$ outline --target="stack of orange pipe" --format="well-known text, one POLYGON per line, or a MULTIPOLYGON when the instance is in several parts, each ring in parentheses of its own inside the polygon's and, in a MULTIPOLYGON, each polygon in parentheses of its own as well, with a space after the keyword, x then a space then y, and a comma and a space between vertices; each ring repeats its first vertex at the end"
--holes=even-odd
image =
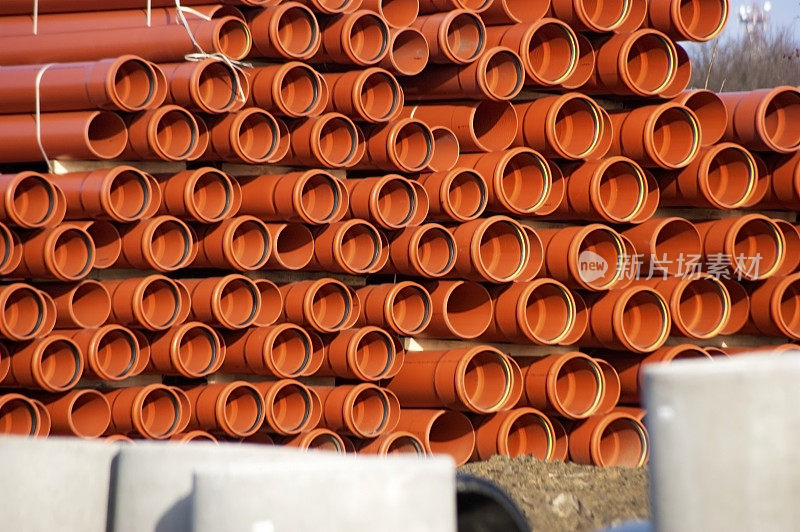
POLYGON ((50 434, 118 440, 227 440, 362 453, 447 453, 459 464, 502 453, 607 466, 646 464, 649 446, 640 405, 642 367, 682 358, 738 355, 744 338, 758 350, 791 350, 800 336, 800 234, 791 213, 800 207, 800 91, 789 87, 723 94, 687 89, 692 67, 681 41, 704 42, 718 36, 728 19, 728 1, 673 0, 512 2, 507 0, 183 1, 193 9, 177 11, 170 1, 134 2, 39 0, 35 31, 30 1, 6 0, 0 11, 0 101, 0 272, 7 280, 0 291, 0 432, 43 437, 50 434), (45 162, 70 159, 106 161, 72 166, 83 171, 50 173, 45 162))

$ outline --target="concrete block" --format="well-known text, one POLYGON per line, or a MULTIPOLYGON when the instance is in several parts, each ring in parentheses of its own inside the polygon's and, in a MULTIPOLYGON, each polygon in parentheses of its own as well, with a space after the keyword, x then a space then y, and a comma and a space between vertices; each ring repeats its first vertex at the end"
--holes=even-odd
POLYGON ((89 441, 71 438, 30 439, 4 435, 0 440, 0 489, 3 503, 0 507, 0 526, 5 530, 51 532, 55 530, 91 532, 102 532, 106 530, 110 479, 112 462, 121 445, 97 441, 89 441))
POLYGON ((795 498, 800 491, 800 385, 800 355, 759 355, 739 355, 730 359, 680 361, 646 368, 644 377, 648 427, 652 443, 651 460, 651 496, 653 503, 653 522, 656 530, 681 532, 791 530, 800 529, 800 507, 795 498))
POLYGON ((221 530, 232 532, 303 530, 325 530, 329 532, 350 532, 356 530, 379 530, 387 532, 451 532, 456 530, 455 487, 455 470, 453 462, 448 458, 384 457, 346 457, 330 455, 323 460, 312 462, 304 460, 289 460, 264 466, 246 466, 234 464, 223 467, 201 467, 195 475, 193 499, 193 532, 217 532, 221 530))
POLYGON ((138 442, 135 446, 124 447, 115 462, 114 475, 115 479, 109 512, 109 530, 116 532, 136 532, 153 531, 174 532, 189 531, 191 527, 190 495, 192 488, 194 470, 202 465, 221 466, 237 463, 252 465, 264 465, 279 461, 292 460, 298 457, 311 461, 315 456, 326 453, 305 453, 299 450, 261 445, 197 443, 178 445, 160 442, 138 442))

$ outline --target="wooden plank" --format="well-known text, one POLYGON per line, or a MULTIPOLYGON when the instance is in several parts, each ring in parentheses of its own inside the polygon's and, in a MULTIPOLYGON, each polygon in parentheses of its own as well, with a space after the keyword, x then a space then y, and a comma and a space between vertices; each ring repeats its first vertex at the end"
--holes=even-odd
MULTIPOLYGON (((223 163, 221 166, 222 171, 233 176, 280 175, 295 172, 300 172, 308 170, 310 168, 304 168, 288 166, 283 166, 272 164, 254 165, 230 163, 223 163)), ((345 169, 322 169, 330 173, 340 179, 347 179, 347 172, 345 169)))
POLYGON ((98 379, 84 378, 80 379, 76 388, 88 388, 101 390, 110 390, 120 388, 143 386, 162 383, 162 374, 141 374, 118 381, 107 381, 98 379))
POLYGON ((462 340, 404 337, 403 342, 404 349, 409 352, 426 351, 437 351, 468 348, 479 346, 490 346, 515 357, 537 357, 579 350, 574 346, 543 346, 528 344, 519 344, 488 342, 477 340, 462 340))
MULTIPOLYGON (((217 383, 228 383, 237 381, 254 382, 276 381, 281 379, 271 376, 265 375, 243 374, 215 373, 207 377, 208 384, 217 383)), ((308 386, 334 386, 335 382, 335 377, 319 376, 310 376, 306 377, 299 377, 294 379, 308 386)))
POLYGON ((257 270, 259 271, 243 272, 244 275, 252 279, 267 279, 276 283, 281 284, 309 280, 315 280, 325 278, 330 278, 338 280, 348 286, 355 287, 361 287, 366 285, 367 276, 357 276, 328 272, 300 271, 277 270, 273 271, 265 270, 257 270))
POLYGON ((150 174, 174 174, 186 170, 186 162, 150 161, 124 161, 116 160, 52 160, 54 174, 62 174, 78 172, 88 172, 100 169, 111 168, 124 165, 132 166, 150 174))
POLYGON ((654 215, 654 218, 673 217, 678 217, 690 220, 712 220, 744 216, 742 215, 757 213, 775 219, 785 220, 796 224, 797 213, 793 211, 763 210, 726 210, 695 208, 691 207, 659 207, 654 215))

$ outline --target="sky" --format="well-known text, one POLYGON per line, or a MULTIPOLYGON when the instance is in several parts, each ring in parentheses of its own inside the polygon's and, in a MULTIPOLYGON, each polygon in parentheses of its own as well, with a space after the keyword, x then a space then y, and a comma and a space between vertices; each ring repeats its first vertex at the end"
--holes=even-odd
MULTIPOLYGON (((800 0, 769 0, 772 5, 768 25, 769 27, 786 26, 794 26, 800 28, 800 0)), ((723 37, 733 34, 744 32, 744 24, 740 23, 739 18, 739 8, 743 5, 750 5, 752 1, 731 0, 731 11, 728 23, 723 33, 723 37)), ((756 4, 763 6, 766 0, 755 0, 756 4)))

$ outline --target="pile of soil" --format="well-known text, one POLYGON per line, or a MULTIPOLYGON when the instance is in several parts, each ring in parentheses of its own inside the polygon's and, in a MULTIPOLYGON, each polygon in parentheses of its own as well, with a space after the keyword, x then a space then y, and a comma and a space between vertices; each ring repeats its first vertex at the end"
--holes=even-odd
POLYGON ((524 512, 533 531, 563 532, 582 531, 594 531, 620 522, 647 519, 649 515, 648 486, 648 468, 605 468, 558 462, 544 462, 528 456, 514 458, 496 456, 487 461, 471 463, 461 467, 460 471, 481 477, 494 482, 505 490, 524 512))

